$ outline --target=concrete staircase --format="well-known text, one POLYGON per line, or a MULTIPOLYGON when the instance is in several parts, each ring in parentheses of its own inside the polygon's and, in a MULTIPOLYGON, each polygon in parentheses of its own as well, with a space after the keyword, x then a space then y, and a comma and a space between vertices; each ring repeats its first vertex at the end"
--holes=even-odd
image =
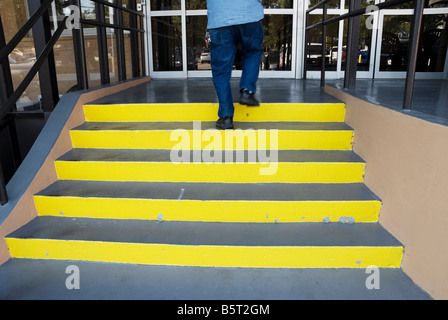
POLYGON ((86 122, 71 131, 73 150, 56 160, 55 165, 59 180, 34 196, 39 216, 23 227, 7 236, 6 241, 13 259, 33 259, 94 262, 108 262, 141 265, 188 267, 263 268, 363 269, 369 266, 399 270, 403 253, 403 246, 377 222, 382 202, 362 183, 366 163, 352 151, 353 130, 344 123, 345 105, 336 103, 312 104, 263 104, 259 109, 237 105, 234 119, 237 130, 213 131, 217 110, 217 104, 158 104, 84 105, 86 122))

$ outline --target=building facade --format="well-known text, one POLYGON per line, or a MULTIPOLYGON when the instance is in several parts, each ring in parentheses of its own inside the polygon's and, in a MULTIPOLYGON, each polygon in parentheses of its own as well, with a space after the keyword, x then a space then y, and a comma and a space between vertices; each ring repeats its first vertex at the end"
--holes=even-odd
MULTIPOLYGON (((209 43, 206 0, 137 0, 137 9, 145 15, 144 26, 146 33, 143 42, 139 36, 138 46, 144 46, 146 64, 141 66, 152 78, 180 78, 211 77, 209 43)), ((262 0, 266 15, 262 22, 265 34, 260 78, 303 79, 305 62, 308 79, 319 78, 322 55, 322 40, 320 27, 309 31, 306 52, 305 47, 305 23, 306 10, 319 2, 319 0, 262 0)), ((407 53, 414 2, 377 12, 374 5, 385 0, 362 0, 362 7, 369 8, 370 13, 361 17, 361 26, 359 43, 358 78, 376 79, 383 78, 406 78, 407 53)), ((448 79, 447 38, 448 0, 425 0, 424 21, 417 65, 417 79, 448 79)), ((347 20, 327 25, 326 51, 325 58, 327 80, 343 78, 345 71, 347 20)), ((64 93, 76 84, 76 75, 72 34, 71 30, 65 30, 54 49, 59 92, 64 93)), ((13 37, 30 16, 28 0, 0 0, 0 11, 7 43, 13 37)), ((14 86, 17 87, 36 59, 31 30, 10 55, 9 59, 14 86)), ((101 85, 97 27, 83 23, 83 32, 89 87, 101 85)), ((107 45, 111 83, 118 81, 116 29, 107 28, 107 45)), ((19 110, 36 104, 41 97, 39 79, 37 75, 17 104, 19 110)), ((50 18, 54 31, 63 16, 67 14, 68 0, 56 0, 51 4, 50 18)), ((347 13, 349 0, 333 0, 328 3, 328 19, 347 13)), ((96 21, 95 2, 88 0, 81 0, 81 19, 96 21)), ((124 31, 124 54, 126 62, 126 72, 130 79, 132 72, 130 31, 124 31)), ((312 25, 322 20, 322 8, 311 12, 307 25, 312 25)), ((116 18, 113 8, 105 7, 106 22, 112 24, 116 18)), ((237 53, 233 76, 241 76, 241 58, 237 53)), ((129 27, 129 13, 123 12, 123 25, 129 27)), ((129 6, 128 0, 121 0, 122 6, 129 6)))
MULTIPOLYGON (((149 72, 152 77, 211 77, 209 60, 206 0, 151 0, 143 9, 147 16, 149 72)), ((260 76, 268 78, 291 78, 299 79, 303 77, 304 64, 307 63, 307 78, 320 77, 320 67, 322 47, 321 32, 320 28, 311 30, 308 35, 308 48, 305 54, 304 35, 306 10, 319 2, 319 0, 262 0, 265 11, 265 17, 262 23, 265 31, 264 52, 260 76)), ((362 16, 359 45, 358 78, 404 78, 407 62, 407 53, 414 2, 377 12, 374 5, 385 0, 362 0, 362 7, 370 8, 371 14, 362 16)), ((424 26, 418 62, 417 79, 447 79, 447 35, 448 0, 425 0, 424 26)), ((343 78, 345 68, 347 20, 331 24, 327 28, 326 53, 325 60, 328 79, 343 78)), ((335 0, 328 3, 328 19, 348 12, 349 0, 335 0)), ((312 25, 322 20, 322 9, 318 9, 310 13, 308 25, 312 25)), ((240 76, 240 64, 237 56, 234 75, 240 76)))

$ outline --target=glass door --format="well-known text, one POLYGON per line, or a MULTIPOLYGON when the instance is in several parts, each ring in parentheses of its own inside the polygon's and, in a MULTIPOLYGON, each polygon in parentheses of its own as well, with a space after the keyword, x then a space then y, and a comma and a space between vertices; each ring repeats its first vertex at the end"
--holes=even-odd
MULTIPOLYGON (((346 53, 348 20, 344 20, 327 25, 326 52, 325 56, 326 74, 326 79, 339 79, 344 77, 346 61, 346 53)), ((374 69, 374 55, 376 44, 377 30, 375 27, 377 24, 377 13, 373 12, 368 15, 361 16, 360 33, 358 52, 357 78, 372 78, 374 69)), ((307 57, 306 61, 307 65, 307 78, 315 78, 320 79, 321 74, 322 48, 322 28, 316 28, 309 31, 308 38, 308 49, 306 53, 307 57)), ((328 3, 327 19, 330 19, 349 12, 349 0, 333 0, 328 3)), ((322 20, 322 9, 317 9, 310 13, 309 18, 308 25, 312 25, 318 23, 322 20)), ((318 3, 322 0, 306 0, 304 11, 318 3)), ((363 8, 375 4, 375 0, 362 0, 361 4, 363 8)))
MULTIPOLYGON (((400 5, 380 12, 378 28, 378 45, 376 55, 375 78, 405 78, 407 67, 407 50, 409 41, 411 24, 413 12, 413 2, 400 5)), ((417 61, 417 68, 416 79, 447 79, 448 63, 447 47, 448 37, 448 2, 437 0, 426 0, 423 18, 423 27, 421 31, 420 38, 417 61)))
MULTIPOLYGON (((197 77, 211 77, 209 38, 207 27, 207 9, 206 0, 150 0, 146 7, 148 19, 148 39, 150 75, 155 78, 197 77)), ((265 34, 263 45, 264 52, 262 59, 260 77, 279 78, 294 78, 296 74, 297 36, 297 13, 298 3, 304 0, 262 0, 265 13, 265 17, 262 22, 265 34)), ((241 55, 239 50, 236 57, 232 76, 237 77, 241 76, 241 55)))

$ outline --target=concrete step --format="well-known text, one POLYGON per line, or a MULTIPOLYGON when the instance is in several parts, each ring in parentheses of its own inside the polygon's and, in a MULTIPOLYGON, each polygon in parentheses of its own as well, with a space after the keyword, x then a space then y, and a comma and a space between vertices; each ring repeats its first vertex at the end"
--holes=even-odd
MULTIPOLYGON (((176 314, 177 308, 192 303, 178 300, 208 300, 200 302, 202 306, 214 304, 213 300, 264 300, 255 303, 263 306, 270 304, 270 316, 289 315, 297 308, 297 300, 428 300, 432 298, 420 288, 400 269, 379 268, 379 289, 368 289, 365 284, 370 275, 365 269, 277 269, 255 268, 224 268, 161 266, 73 261, 11 259, 0 267, 0 300, 16 299, 63 300, 158 300, 154 306, 159 308, 162 300, 173 300, 163 312, 176 314), (72 273, 66 273, 67 267, 74 265, 79 269, 79 289, 68 290, 65 283, 72 273), (280 303, 278 306, 276 300, 290 300, 294 305, 280 303)), ((233 302, 233 304, 254 304, 247 302, 233 302)))
POLYGON ((209 122, 116 122, 112 123, 104 122, 87 122, 71 130, 70 134, 74 148, 127 149, 168 149, 179 148, 199 149, 210 148, 224 150, 252 149, 307 150, 352 150, 353 129, 344 123, 334 122, 235 122, 235 130, 216 130, 216 121, 209 122))
POLYGON ((128 181, 194 182, 217 182, 236 183, 253 182, 324 183, 359 183, 363 181, 365 163, 361 158, 351 151, 321 151, 285 150, 271 151, 266 159, 260 158, 260 153, 254 154, 253 158, 247 154, 240 159, 236 152, 232 152, 230 157, 223 156, 216 159, 225 163, 216 162, 210 163, 208 158, 204 163, 204 154, 192 151, 181 154, 167 150, 140 150, 74 149, 56 160, 55 164, 59 179, 64 180, 128 181))
POLYGON ((402 245, 378 223, 350 224, 336 223, 256 223, 192 222, 99 219, 56 217, 37 217, 29 223, 6 237, 12 257, 22 258, 91 261, 161 265, 204 266, 213 267, 291 268, 365 268, 372 265, 379 267, 400 268, 403 251, 402 245))
MULTIPOLYGON (((216 121, 218 110, 218 103, 170 103, 148 104, 143 103, 141 104, 88 104, 84 106, 85 113, 87 122, 113 122, 168 121, 216 121)), ((235 121, 247 121, 251 122, 264 121, 299 121, 322 122, 343 122, 345 115, 345 104, 341 103, 263 103, 257 108, 235 104, 235 113, 234 117, 235 121)))
POLYGON ((169 221, 210 221, 233 222, 314 222, 330 221, 336 222, 347 217, 353 218, 355 222, 376 222, 382 203, 364 184, 309 184, 271 183, 267 184, 255 183, 180 183, 158 182, 125 182, 79 181, 58 181, 34 196, 39 215, 44 216, 87 217, 95 218, 164 220, 169 221))

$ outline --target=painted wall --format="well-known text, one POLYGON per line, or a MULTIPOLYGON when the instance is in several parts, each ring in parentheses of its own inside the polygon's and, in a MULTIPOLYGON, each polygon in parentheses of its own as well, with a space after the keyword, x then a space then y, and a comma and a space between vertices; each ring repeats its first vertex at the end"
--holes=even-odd
POLYGON ((326 86, 326 92, 345 102, 347 106, 346 123, 355 129, 354 142, 354 151, 366 161, 365 184, 383 200, 379 222, 404 244, 405 251, 401 267, 415 282, 435 299, 448 299, 448 156, 448 127, 436 124, 396 111, 380 106, 374 105, 351 96, 332 87, 326 86))

